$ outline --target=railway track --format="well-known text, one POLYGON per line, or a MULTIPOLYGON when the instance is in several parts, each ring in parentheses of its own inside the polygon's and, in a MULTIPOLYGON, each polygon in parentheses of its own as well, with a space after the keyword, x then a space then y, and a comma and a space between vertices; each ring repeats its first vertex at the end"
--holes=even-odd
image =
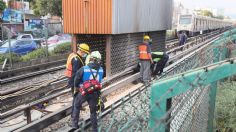
MULTIPOLYGON (((130 99, 135 97, 148 88, 146 87, 145 87, 141 84, 139 84, 134 88, 127 87, 128 91, 127 92, 123 92, 122 96, 120 95, 118 95, 117 99, 115 99, 107 105, 106 109, 99 118, 103 118, 111 112, 118 108, 121 105, 130 99)), ((37 130, 41 130, 46 127, 42 127, 42 123, 43 124, 46 126, 51 125, 47 122, 55 122, 59 121, 54 119, 56 118, 60 118, 61 119, 66 117, 67 116, 69 117, 65 119, 70 119, 69 114, 65 114, 71 112, 71 105, 68 106, 58 111, 50 116, 49 115, 46 117, 39 120, 32 124, 22 128, 18 130, 17 131, 37 129, 37 130)), ((119 83, 114 84, 114 85, 113 89, 112 87, 105 89, 103 89, 103 97, 105 97, 109 96, 109 93, 111 93, 117 90, 119 86, 120 87, 123 87, 125 84, 126 86, 130 83, 137 79, 138 79, 139 74, 137 73, 133 75, 120 81, 119 83), (109 91, 106 90, 110 89, 109 90, 109 91)), ((171 73, 173 69, 180 63, 184 63, 189 58, 195 54, 195 52, 191 52, 193 53, 189 54, 183 58, 174 63, 170 65, 165 68, 165 74, 171 73)), ((82 116, 84 117, 85 124, 83 124, 85 128, 89 128, 90 125, 89 118, 87 115, 82 116)), ((66 121, 67 122, 61 122, 62 124, 64 123, 64 127, 63 128, 59 128, 60 130, 58 131, 68 131, 69 129, 70 128, 66 125, 65 124, 67 124, 71 121, 67 120, 66 121)), ((208 42, 209 43, 211 42, 215 39, 211 39, 213 40, 208 42)))
POLYGON ((47 63, 40 64, 32 66, 22 67, 24 68, 15 69, 7 71, 0 71, 0 85, 2 85, 24 79, 37 76, 48 73, 57 71, 63 69, 65 69, 65 65, 64 65, 66 61, 67 60, 64 59, 60 60, 47 63), (50 67, 42 70, 38 70, 43 67, 50 67), (34 72, 27 73, 29 72, 27 71, 32 71, 33 70, 34 72), (37 70, 34 70, 35 69, 37 70))
MULTIPOLYGON (((46 93, 43 92, 47 92, 47 90, 51 91, 52 90, 56 88, 54 87, 63 86, 61 85, 65 86, 66 84, 66 80, 63 76, 62 74, 58 74, 56 78, 52 76, 54 78, 52 79, 47 78, 43 81, 33 82, 34 83, 30 85, 25 87, 18 87, 14 89, 10 89, 11 85, 10 85, 8 90, 4 90, 3 92, 0 92, 1 97, 2 95, 3 104, 12 104, 12 107, 8 107, 11 108, 15 105, 18 106, 23 104, 28 103, 25 98, 22 98, 25 96, 17 97, 20 95, 26 95, 27 97, 28 93, 30 93, 34 91, 38 91, 34 93, 42 94, 41 95, 46 93), (56 83, 51 84, 51 82, 59 82, 59 85, 53 86, 54 84, 58 84, 56 83), (18 102, 19 103, 14 103, 14 102, 18 102), (45 87, 50 87, 48 88, 45 87), (59 80, 61 81, 58 81, 59 80)), ((181 51, 179 49, 183 47, 178 47, 172 50, 173 51, 169 51, 166 53, 172 54, 169 60, 169 62, 172 62, 181 57, 194 50, 199 47, 201 43, 197 44, 199 45, 193 45, 195 44, 191 42, 185 45, 187 47, 185 50, 181 51), (177 53, 173 54, 175 53, 173 52, 179 52, 177 53)), ((29 100, 29 102, 37 99, 37 98, 30 97, 32 98, 27 100, 29 100)), ((27 81, 23 83, 30 82, 32 81, 26 80, 27 81)), ((43 80, 44 79, 40 79, 38 80, 43 80)), ((4 110, 4 107, 1 109, 4 110)), ((131 67, 130 72, 132 69, 131 67)), ((60 72, 63 73, 63 71, 60 72)), ((31 96, 33 96, 32 93, 31 96)), ((210 35, 209 37, 211 37, 210 35)), ((37 80, 39 79, 35 79, 37 80)))
MULTIPOLYGON (((110 84, 112 85, 110 85, 104 89, 103 90, 103 96, 107 96, 111 93, 122 87, 128 83, 129 83, 136 80, 138 77, 138 73, 134 74, 129 74, 132 76, 127 76, 129 77, 118 81, 115 79, 120 78, 121 78, 127 74, 132 72, 132 68, 131 68, 127 70, 113 78, 104 82, 104 85, 110 84), (113 84, 110 83, 113 82, 113 84), (115 80, 117 81, 114 81, 115 80)), ((36 100, 35 102, 30 103, 30 104, 20 108, 21 109, 15 109, 8 111, 9 112, 3 114, 3 118, 7 118, 15 114, 19 111, 23 111, 30 108, 35 105, 41 102, 52 99, 61 95, 68 93, 69 92, 68 88, 66 91, 65 89, 63 90, 59 90, 60 92, 55 93, 40 100, 36 100)), ((170 61, 173 61, 180 57, 181 57, 194 50, 203 45, 203 43, 198 45, 197 45, 190 43, 186 45, 186 50, 180 51, 178 50, 182 48, 183 47, 179 47, 174 50, 172 50, 176 52, 176 55, 170 58, 170 61), (177 55, 178 55, 178 57, 174 57, 177 55)), ((7 99, 6 95, 5 98, 4 95, 11 93, 13 93, 20 90, 20 91, 22 90, 18 89, 14 91, 10 91, 3 93, 0 94, 3 95, 3 99, 7 99)), ((51 86, 52 87, 54 85, 59 83, 58 80, 54 80, 54 82, 52 82, 46 86, 45 87, 51 86)), ((70 107, 66 110, 68 113, 68 109, 70 112, 70 107)), ((64 81, 60 81, 61 84, 64 81)), ((62 86, 61 89, 63 89, 64 88, 62 86)), ((208 37, 212 37, 213 36, 208 36, 208 37)), ((17 97, 17 94, 14 96, 17 97)), ((31 122, 30 120, 27 122, 31 122)), ((33 89, 31 92, 34 91, 33 89)), ((171 53, 173 52, 168 52, 171 53)), ((205 37, 207 38, 207 36, 205 37)), ((58 79, 60 80, 62 79, 58 79)), ((55 85, 54 87, 55 88, 55 85)))
MULTIPOLYGON (((3 88, 4 86, 2 85, 9 83, 13 83, 13 82, 28 78, 35 77, 40 75, 45 74, 52 72, 54 72, 60 70, 65 69, 65 65, 66 59, 60 59, 62 60, 53 61, 48 63, 44 63, 32 66, 22 67, 24 68, 15 69, 7 71, 0 71, 0 84, 3 88), (41 68, 39 67, 50 67, 50 68, 45 69, 41 70, 37 70, 41 68), (36 71, 28 73, 27 72, 27 71, 31 71, 33 70, 36 69, 36 71), (56 68, 55 65, 59 65, 61 66, 56 66, 56 68), (53 67, 50 66, 55 66, 53 67)), ((182 48, 178 46, 179 44, 178 39, 173 39, 175 40, 171 40, 167 41, 166 48, 168 52, 167 52, 168 54, 173 53, 179 51, 180 48, 182 48)), ((206 36, 204 35, 208 35, 209 34, 207 34, 202 35, 197 35, 199 36, 189 38, 187 44, 181 47, 186 47, 186 45, 190 45, 188 43, 194 42, 196 43, 200 41, 202 41, 200 40, 206 36)), ((210 34, 215 34, 213 33, 215 32, 211 33, 210 34)))

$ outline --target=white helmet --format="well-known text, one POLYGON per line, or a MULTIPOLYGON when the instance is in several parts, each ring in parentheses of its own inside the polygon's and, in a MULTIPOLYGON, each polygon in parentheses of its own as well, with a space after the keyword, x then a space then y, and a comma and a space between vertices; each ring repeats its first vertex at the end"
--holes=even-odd
POLYGON ((91 51, 90 57, 96 59, 101 60, 101 53, 100 55, 99 51, 93 51, 92 53, 91 51))

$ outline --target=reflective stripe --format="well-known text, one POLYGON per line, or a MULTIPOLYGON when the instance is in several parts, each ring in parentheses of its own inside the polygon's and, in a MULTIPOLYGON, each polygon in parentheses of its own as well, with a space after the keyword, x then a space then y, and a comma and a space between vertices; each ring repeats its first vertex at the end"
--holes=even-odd
POLYGON ((164 52, 152 52, 152 54, 160 55, 164 55, 164 52))
POLYGON ((145 51, 141 51, 138 53, 148 53, 145 51))
POLYGON ((83 66, 84 64, 84 63, 80 57, 76 54, 75 53, 71 53, 68 58, 67 60, 66 67, 65 76, 67 77, 71 77, 72 75, 72 59, 75 57, 79 58, 79 59, 83 66))
POLYGON ((160 58, 156 58, 152 60, 155 62, 157 62, 162 59, 160 58))
MULTIPOLYGON (((84 69, 84 72, 90 72, 90 69, 84 69)), ((92 72, 97 72, 97 70, 92 69, 92 72)), ((104 71, 100 69, 99 72, 103 72, 104 71)))

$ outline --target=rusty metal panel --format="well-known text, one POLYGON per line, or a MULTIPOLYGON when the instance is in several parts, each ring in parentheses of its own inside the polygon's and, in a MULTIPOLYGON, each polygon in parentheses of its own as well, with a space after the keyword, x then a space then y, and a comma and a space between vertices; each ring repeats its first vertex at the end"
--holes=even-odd
POLYGON ((111 34, 112 32, 112 5, 112 1, 110 0, 62 0, 63 15, 64 31, 65 33, 82 34, 111 34))
POLYGON ((64 32, 68 33, 79 34, 120 34, 141 32, 145 32, 165 30, 171 28, 172 14, 172 10, 173 0, 62 0, 63 10, 64 32))
POLYGON ((142 32, 157 31, 170 29, 171 28, 172 20, 173 0, 113 0, 112 9, 113 14, 112 17, 112 33, 115 34, 129 33, 142 32))

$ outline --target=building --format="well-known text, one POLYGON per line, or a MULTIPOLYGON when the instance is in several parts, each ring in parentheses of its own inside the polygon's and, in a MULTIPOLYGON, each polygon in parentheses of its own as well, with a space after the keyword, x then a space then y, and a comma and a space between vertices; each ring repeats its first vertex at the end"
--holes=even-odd
POLYGON ((172 23, 173 4, 173 0, 105 0, 62 0, 63 14, 63 24, 64 32, 67 33, 73 34, 73 42, 72 47, 75 52, 77 47, 76 44, 79 43, 88 43, 92 50, 98 50, 102 55, 102 62, 105 67, 107 77, 112 76, 129 68, 136 65, 138 62, 138 45, 143 42, 143 35, 147 34, 151 37, 153 41, 152 48, 155 51, 165 51, 166 30, 171 29, 172 23))

